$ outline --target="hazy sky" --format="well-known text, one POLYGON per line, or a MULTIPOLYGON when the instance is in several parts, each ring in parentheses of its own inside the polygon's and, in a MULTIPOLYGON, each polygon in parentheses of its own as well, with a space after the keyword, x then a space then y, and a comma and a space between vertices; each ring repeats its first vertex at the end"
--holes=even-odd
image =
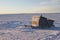
POLYGON ((0 15, 1 13, 3 14, 7 13, 5 14, 12 13, 58 13, 56 12, 60 13, 60 0, 0 0, 0 15))

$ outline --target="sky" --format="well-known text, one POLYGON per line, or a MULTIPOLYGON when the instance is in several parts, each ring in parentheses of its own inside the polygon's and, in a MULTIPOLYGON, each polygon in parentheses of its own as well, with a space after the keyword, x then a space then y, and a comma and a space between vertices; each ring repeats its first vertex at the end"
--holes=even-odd
POLYGON ((60 13, 60 0, 0 0, 0 14, 9 14, 22 13, 60 13))

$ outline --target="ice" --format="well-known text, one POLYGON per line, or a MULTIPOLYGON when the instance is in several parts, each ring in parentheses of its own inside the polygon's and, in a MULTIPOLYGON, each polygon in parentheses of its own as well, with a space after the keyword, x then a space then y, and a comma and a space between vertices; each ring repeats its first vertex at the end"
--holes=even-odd
POLYGON ((56 20, 55 21, 54 23, 55 27, 47 29, 33 29, 30 27, 29 26, 25 27, 25 25, 30 25, 31 27, 31 19, 33 18, 30 18, 34 15, 38 15, 41 16, 38 14, 25 14, 27 15, 23 14, 25 15, 21 14, 22 15, 0 15, 0 40, 60 40, 60 14, 43 14, 43 16, 56 20))
POLYGON ((35 30, 32 32, 22 32, 21 30, 15 29, 11 29, 13 30, 0 30, 0 40, 56 40, 54 39, 60 38, 60 32, 60 31, 56 31, 46 30, 35 30), (57 33, 56 34, 56 32, 57 32, 57 33), (54 35, 54 33, 55 33, 55 34, 54 35), (58 36, 59 36, 59 37, 58 37, 58 36))

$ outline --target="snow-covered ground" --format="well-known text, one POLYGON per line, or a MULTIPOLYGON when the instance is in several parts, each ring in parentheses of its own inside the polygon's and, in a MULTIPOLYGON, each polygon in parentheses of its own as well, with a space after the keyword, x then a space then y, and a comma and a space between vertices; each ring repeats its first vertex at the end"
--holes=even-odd
MULTIPOLYGON (((51 14, 47 15, 49 14, 44 14, 43 16, 54 19, 55 21, 54 25, 56 26, 54 28, 44 29, 34 29, 27 27, 29 28, 25 28, 24 24, 25 25, 31 25, 31 18, 33 14, 31 15, 24 15, 20 14, 22 15, 0 15, 0 40, 60 40, 60 22, 59 17, 60 19, 60 14, 51 14), (30 18, 30 16, 31 16, 31 17, 30 18)), ((38 15, 39 15, 39 14, 38 13, 38 15)))
MULTIPOLYGON (((0 30, 0 40, 60 40, 60 27, 56 27, 47 29, 34 29, 27 27, 26 29, 25 26, 20 26, 13 28, 9 26, 9 28, 3 28, 3 26, 0 30)), ((10 25, 11 25, 11 24, 10 23, 10 25)), ((56 23, 56 25, 57 25, 57 24, 56 23)))
POLYGON ((0 30, 0 40, 60 40, 60 31, 59 30, 55 30, 43 29, 6 29, 4 30, 0 30))

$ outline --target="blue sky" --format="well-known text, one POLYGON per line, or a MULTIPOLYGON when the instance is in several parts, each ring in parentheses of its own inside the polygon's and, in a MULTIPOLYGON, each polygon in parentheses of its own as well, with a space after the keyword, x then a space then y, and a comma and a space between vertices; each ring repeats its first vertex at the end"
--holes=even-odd
POLYGON ((0 14, 4 14, 15 13, 60 13, 60 0, 0 0, 0 14))

